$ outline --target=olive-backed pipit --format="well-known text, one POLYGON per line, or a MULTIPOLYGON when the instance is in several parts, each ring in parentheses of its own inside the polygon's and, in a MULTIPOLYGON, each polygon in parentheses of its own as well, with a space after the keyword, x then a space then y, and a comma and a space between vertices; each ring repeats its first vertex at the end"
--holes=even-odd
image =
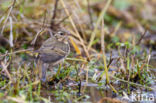
POLYGON ((55 33, 52 37, 48 39, 44 42, 43 43, 39 49, 38 51, 39 55, 39 60, 41 61, 42 65, 42 72, 41 81, 44 82, 46 81, 46 72, 49 65, 50 64, 52 64, 52 66, 56 65, 61 62, 64 61, 64 60, 68 55, 70 51, 70 47, 68 42, 68 38, 69 34, 63 31, 58 31, 60 32, 55 33))

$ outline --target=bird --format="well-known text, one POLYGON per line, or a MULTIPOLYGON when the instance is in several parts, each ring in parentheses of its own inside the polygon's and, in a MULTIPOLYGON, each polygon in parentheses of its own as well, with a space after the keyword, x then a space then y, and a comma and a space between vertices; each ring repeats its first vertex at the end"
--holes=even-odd
POLYGON ((47 69, 49 66, 49 64, 53 66, 58 65, 58 64, 63 62, 65 58, 69 55, 70 51, 70 46, 68 40, 69 42, 69 35, 71 34, 65 31, 61 31, 61 30, 57 32, 53 34, 54 35, 42 43, 41 47, 37 50, 38 54, 38 59, 42 62, 40 62, 42 66, 41 69, 42 67, 41 73, 42 71, 41 75, 42 74, 40 78, 41 82, 46 82, 46 75, 47 69))

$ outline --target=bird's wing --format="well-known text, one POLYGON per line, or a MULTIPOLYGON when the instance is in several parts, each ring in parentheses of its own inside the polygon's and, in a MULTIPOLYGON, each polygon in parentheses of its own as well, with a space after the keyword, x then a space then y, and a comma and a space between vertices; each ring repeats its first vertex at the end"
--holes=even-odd
POLYGON ((46 63, 51 63, 56 62, 64 58, 68 55, 69 47, 70 46, 61 42, 56 41, 54 42, 55 41, 51 41, 55 39, 51 39, 46 41, 45 42, 41 47, 39 50, 39 56, 42 61, 46 63))
POLYGON ((61 49, 57 47, 54 46, 52 47, 45 48, 41 51, 40 52, 39 56, 40 54, 40 58, 43 62, 48 63, 53 63, 58 61, 64 58, 65 56, 66 58, 67 53, 61 49))
POLYGON ((55 44, 56 40, 57 39, 53 37, 51 38, 50 38, 44 42, 40 48, 39 48, 38 52, 41 53, 45 53, 49 51, 49 49, 50 51, 52 47, 53 48, 55 44))
POLYGON ((64 58, 66 56, 62 55, 61 55, 57 53, 42 53, 41 55, 40 53, 40 58, 43 62, 48 63, 54 63, 64 58))
POLYGON ((55 48, 52 50, 55 50, 53 51, 59 55, 60 55, 64 56, 68 53, 63 50, 59 48, 55 48))

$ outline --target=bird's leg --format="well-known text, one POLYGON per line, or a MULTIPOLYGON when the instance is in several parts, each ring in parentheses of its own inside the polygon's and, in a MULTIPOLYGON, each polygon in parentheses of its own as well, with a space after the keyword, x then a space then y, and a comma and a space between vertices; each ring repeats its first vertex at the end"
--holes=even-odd
POLYGON ((42 75, 41 80, 42 82, 46 82, 46 75, 47 69, 49 65, 50 64, 45 63, 42 63, 42 75))

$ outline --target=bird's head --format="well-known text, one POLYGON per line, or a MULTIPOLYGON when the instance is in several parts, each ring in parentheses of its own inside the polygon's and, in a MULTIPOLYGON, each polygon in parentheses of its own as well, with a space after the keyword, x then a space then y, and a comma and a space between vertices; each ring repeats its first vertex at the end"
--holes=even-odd
POLYGON ((54 34, 54 35, 58 41, 68 42, 68 39, 70 35, 70 33, 66 31, 59 31, 54 34))

